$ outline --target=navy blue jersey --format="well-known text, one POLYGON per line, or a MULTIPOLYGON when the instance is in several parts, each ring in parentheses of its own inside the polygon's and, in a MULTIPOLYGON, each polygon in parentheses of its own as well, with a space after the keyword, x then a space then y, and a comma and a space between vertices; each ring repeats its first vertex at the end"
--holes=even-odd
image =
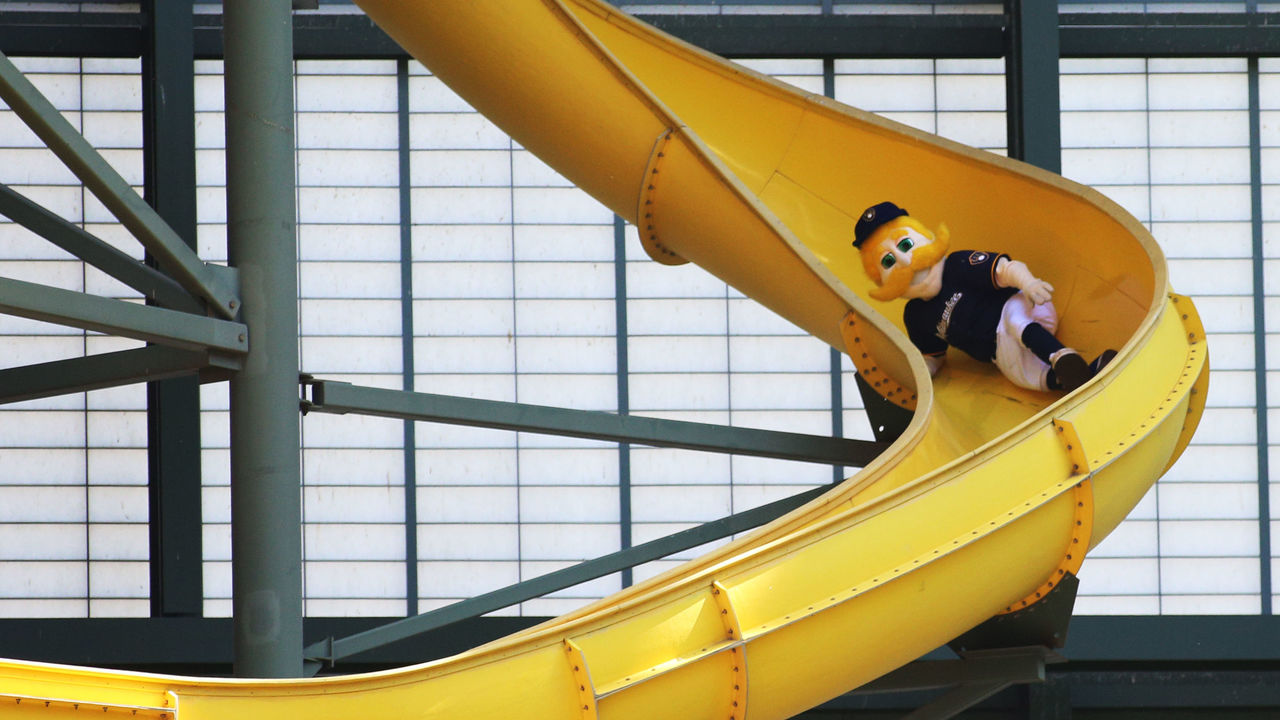
POLYGON ((1006 255, 980 251, 963 250, 949 254, 944 260, 941 290, 930 300, 910 299, 904 309, 904 323, 910 339, 924 354, 938 356, 944 354, 948 346, 953 346, 982 361, 988 362, 994 360, 996 345, 996 332, 1005 302, 1019 290, 1015 289, 997 286, 995 272, 998 260, 1006 255))

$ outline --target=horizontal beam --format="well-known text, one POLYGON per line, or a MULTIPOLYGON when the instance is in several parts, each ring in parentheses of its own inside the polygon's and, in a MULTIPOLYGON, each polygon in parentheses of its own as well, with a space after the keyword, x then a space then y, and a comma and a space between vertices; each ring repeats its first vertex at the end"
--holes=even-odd
POLYGON ((1226 57, 1275 55, 1280 48, 1280 13, 1241 13, 1237 12, 1207 13, 1176 12, 1151 14, 1135 13, 1077 13, 1060 15, 1060 41, 1062 57, 1226 57))
POLYGON ((214 350, 235 354, 244 354, 248 347, 248 330, 243 324, 47 286, 8 278, 0 278, 0 312, 26 318, 152 342, 167 346, 193 350, 214 350))
POLYGON ((336 661, 461 621, 479 616, 655 560, 760 526, 819 496, 831 486, 820 486, 768 504, 579 564, 419 615, 401 620, 348 637, 322 641, 309 646, 303 651, 307 660, 332 666, 336 661))
POLYGON ((113 12, 20 11, 5 10, 0 15, 0 47, 11 57, 138 57, 142 55, 143 39, 141 14, 113 12))
MULTIPOLYGON (((689 42, 729 57, 954 58, 1003 56, 1003 14, 868 14, 862 15, 802 15, 768 14, 700 15, 650 14, 641 18, 689 42)), ((1275 13, 1222 12, 1092 13, 1065 12, 1060 15, 1062 57, 1194 57, 1280 54, 1280 20, 1275 13)), ((10 56, 137 57, 142 54, 141 14, 121 13, 5 11, 0 28, 0 44, 10 56)), ((295 16, 295 54, 299 59, 404 58, 406 53, 362 14, 300 14, 295 16)), ((202 60, 222 57, 221 15, 201 14, 196 16, 195 53, 202 60)))
MULTIPOLYGON (((1046 668, 1050 679, 1070 682, 1073 705, 1083 708, 1124 707, 1280 707, 1280 664, 1273 647, 1263 648, 1261 643, 1238 641, 1260 635, 1266 641, 1280 625, 1280 616, 1080 616, 1073 621, 1073 635, 1087 639, 1070 655, 1071 662, 1046 668)), ((157 669, 184 674, 229 674, 232 659, 231 618, 0 618, 0 657, 112 668, 157 669)), ((354 657, 343 668, 403 666, 449 656, 542 622, 546 617, 489 616, 465 621, 354 657)), ((378 627, 396 618, 340 618, 306 617, 303 634, 308 643, 327 637, 343 637, 378 627)), ((846 695, 828 704, 834 709, 848 710, 874 708, 879 701, 894 701, 894 694, 846 695)), ((927 663, 955 658, 946 650, 932 653, 927 663)), ((919 702, 894 707, 918 707, 919 702)))
POLYGON ((312 395, 304 401, 304 411, 334 414, 356 414, 555 435, 615 442, 831 464, 852 467, 864 467, 888 446, 884 443, 616 414, 358 386, 347 383, 306 379, 312 395))
POLYGON ((144 382, 149 382, 212 371, 211 379, 220 378, 223 373, 240 369, 241 363, 236 359, 203 351, 182 350, 155 345, 147 347, 4 369, 0 371, 0 404, 17 402, 144 382))
POLYGON ((58 247, 97 268, 164 307, 191 312, 203 312, 203 306, 168 276, 121 251, 34 202, 6 185, 0 184, 0 214, 20 224, 58 247))
POLYGON ((775 57, 798 58, 851 57, 867 58, 1000 57, 1003 53, 1003 14, 889 15, 808 15, 770 14, 754 15, 684 14, 640 15, 645 21, 679 38, 717 54, 734 57, 775 57))
POLYGON ((902 667, 855 690, 853 694, 872 694, 942 688, 963 685, 984 685, 996 683, 1032 683, 1044 681, 1046 663, 1063 663, 1065 659, 1041 645, 1000 650, 975 652, 961 659, 918 661, 902 667))
MULTIPOLYGON (((299 14, 294 16, 294 56, 299 59, 399 59, 408 57, 407 52, 363 14, 299 14)), ((221 15, 200 14, 196 16, 195 41, 195 55, 201 59, 219 59, 223 54, 221 15)))
MULTIPOLYGON (((232 618, 178 617, 154 617, 150 618, 0 618, 0 657, 66 664, 215 676, 230 675, 233 651, 232 618)), ((546 617, 483 617, 463 622, 368 653, 354 661, 383 667, 402 666, 453 655, 543 622, 546 617)), ((319 638, 354 634, 386 622, 387 618, 308 617, 304 619, 304 638, 309 641, 319 638)))
POLYGON ((133 189, 129 184, 88 142, 4 54, 0 52, 0 96, 15 113, 112 213, 152 255, 163 270, 189 291, 204 298, 215 312, 226 318, 235 317, 239 308, 238 288, 229 270, 206 264, 196 254, 133 189))

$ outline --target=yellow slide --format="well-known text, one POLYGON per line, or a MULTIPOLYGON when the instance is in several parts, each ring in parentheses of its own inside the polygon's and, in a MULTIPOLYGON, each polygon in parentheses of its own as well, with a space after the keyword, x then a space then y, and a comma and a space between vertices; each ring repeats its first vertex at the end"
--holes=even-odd
POLYGON ((774 82, 655 31, 598 0, 357 0, 371 17, 459 94, 573 182, 637 225, 650 254, 663 263, 694 262, 850 356, 863 377, 885 397, 915 411, 908 429, 881 457, 825 496, 753 534, 667 573, 543 625, 448 659, 389 672, 310 680, 203 680, 12 662, 0 663, 0 712, 29 714, 124 709, 144 717, 215 718, 644 718, 783 718, 801 712, 919 657, 993 616, 1032 603, 1080 565, 1085 551, 1108 534, 1185 448, 1204 406, 1208 367, 1203 331, 1191 301, 1172 294, 1162 253, 1143 226, 1097 192, 1016 162, 951 143, 774 82), (955 246, 1007 252, 1054 285, 1063 341, 1090 356, 1109 346, 1121 352, 1102 374, 1069 396, 1017 390, 993 368, 952 356, 934 379, 901 329, 901 306, 866 300, 869 285, 849 241, 861 209, 884 199, 899 202, 930 227, 947 222, 955 246))

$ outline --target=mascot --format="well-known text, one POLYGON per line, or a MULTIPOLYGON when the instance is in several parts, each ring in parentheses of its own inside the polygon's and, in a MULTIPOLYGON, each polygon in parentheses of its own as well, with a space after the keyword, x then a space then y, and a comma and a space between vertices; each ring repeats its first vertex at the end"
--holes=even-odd
POLYGON ((932 375, 944 366, 946 350, 952 345, 982 362, 993 362, 1009 380, 1020 387, 1041 391, 1073 391, 1095 376, 1117 353, 1109 349, 1090 362, 1055 338, 1058 316, 1051 301, 1054 287, 1033 275, 1025 264, 1001 253, 964 250, 949 253, 949 232, 944 224, 935 233, 892 202, 881 202, 865 210, 856 224, 853 246, 860 252, 865 271, 877 287, 869 293, 873 299, 886 302, 902 297, 909 299, 904 308, 904 325, 912 342, 919 348, 932 375))

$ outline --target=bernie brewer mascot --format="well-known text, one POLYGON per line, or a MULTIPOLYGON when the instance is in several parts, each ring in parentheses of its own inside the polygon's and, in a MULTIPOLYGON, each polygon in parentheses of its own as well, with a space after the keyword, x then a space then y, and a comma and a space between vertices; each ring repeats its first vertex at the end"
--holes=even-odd
POLYGON ((904 308, 904 324, 912 342, 919 348, 932 375, 942 367, 947 349, 952 345, 982 362, 993 362, 1011 382, 1021 387, 1039 391, 1060 390, 1071 392, 1098 373, 1117 353, 1109 349, 1088 364, 1078 352, 1065 346, 1054 336, 1059 318, 1051 301, 1053 286, 1033 276, 1025 264, 1000 253, 966 250, 949 253, 949 231, 941 224, 935 234, 893 202, 882 202, 867 209, 856 223, 854 246, 860 251, 865 271, 878 287, 870 292, 872 298, 886 302, 902 297, 909 299, 904 308))

